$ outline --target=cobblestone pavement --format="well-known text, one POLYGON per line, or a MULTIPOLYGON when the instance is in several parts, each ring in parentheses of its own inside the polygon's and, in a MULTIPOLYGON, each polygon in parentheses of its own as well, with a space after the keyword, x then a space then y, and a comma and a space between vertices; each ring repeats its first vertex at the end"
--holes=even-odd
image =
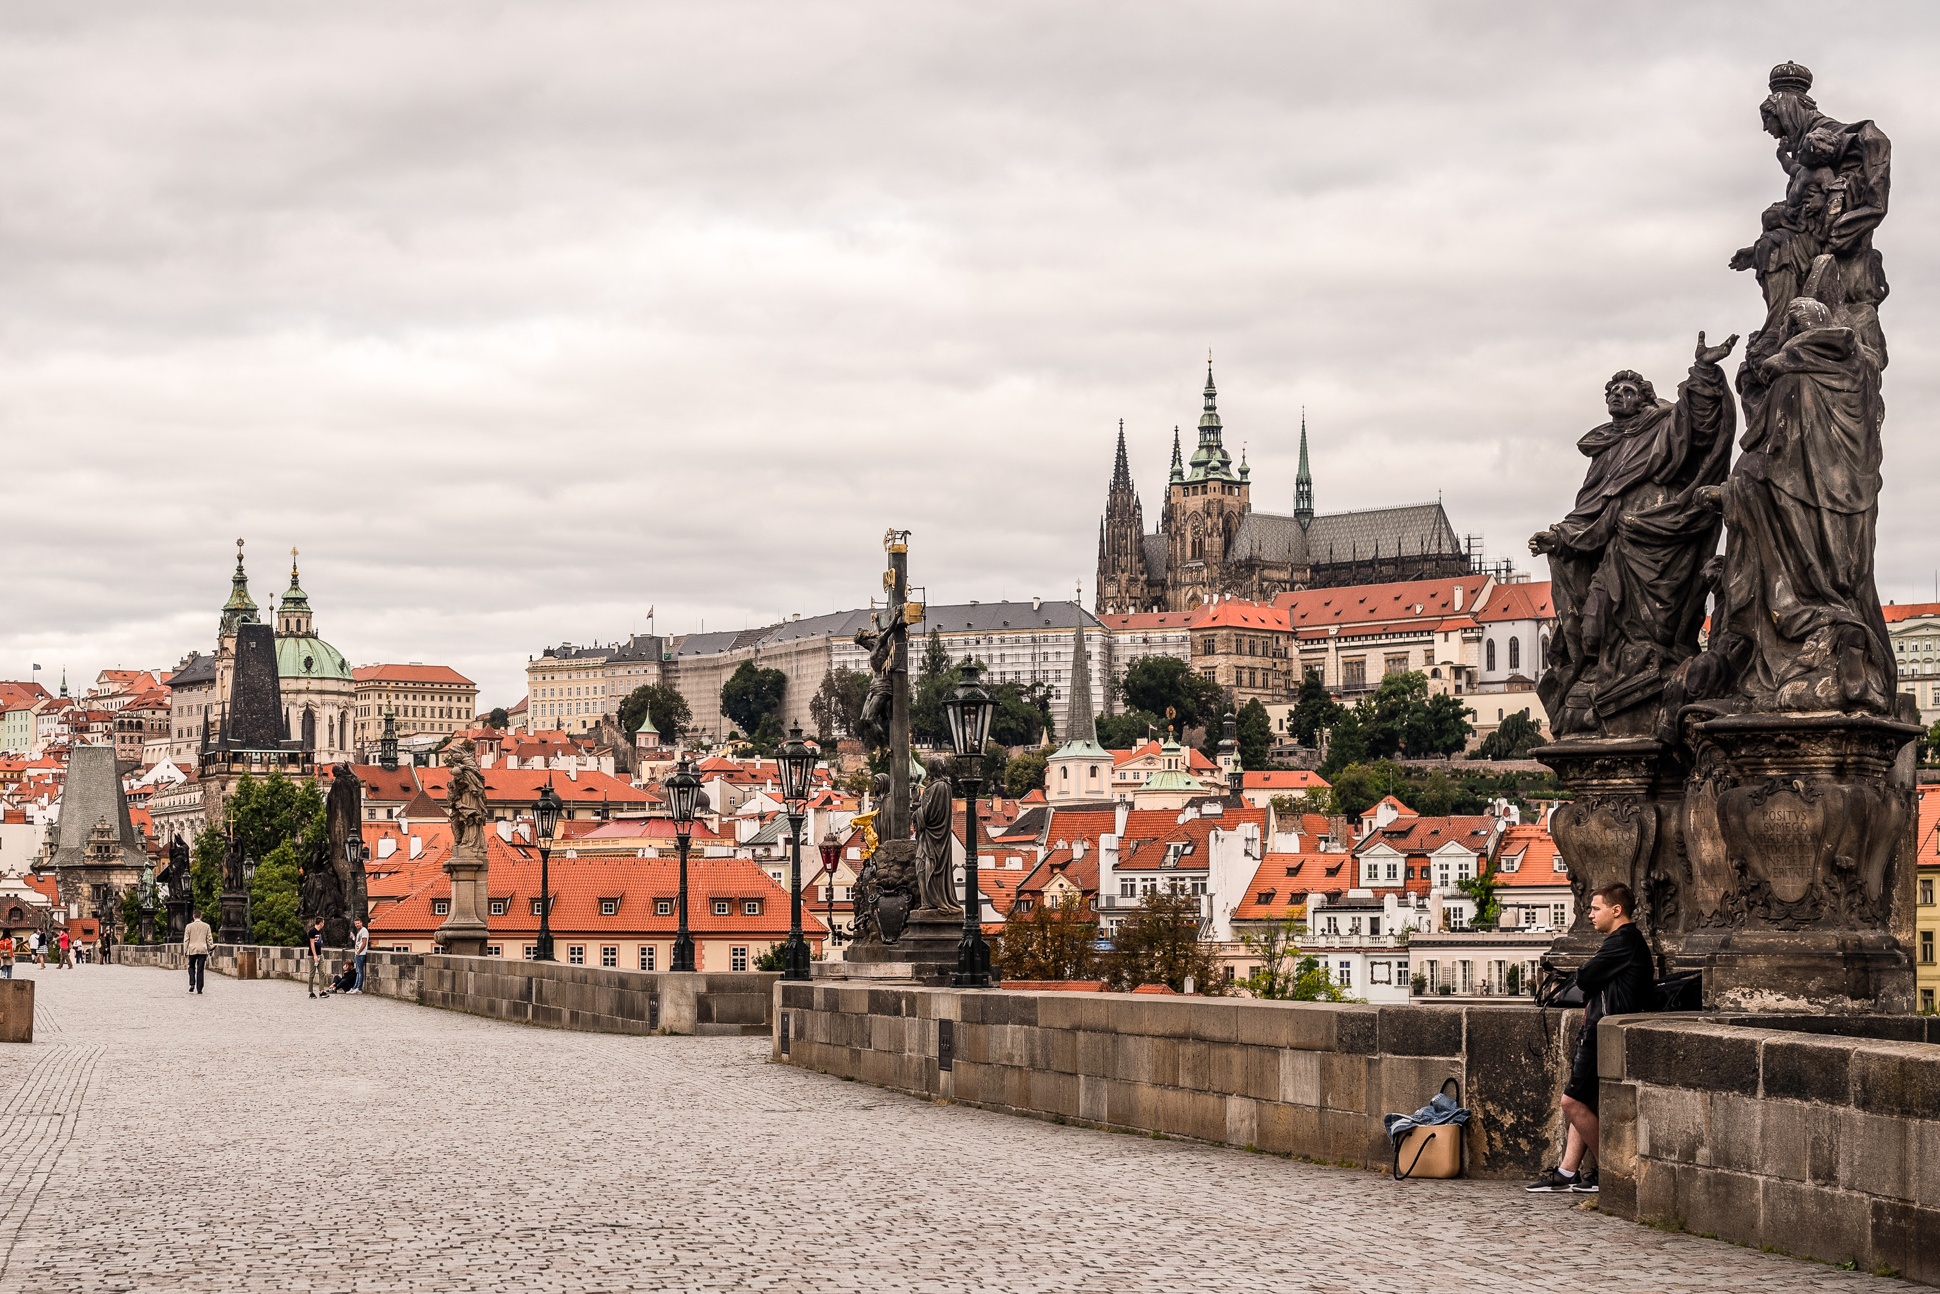
POLYGON ((33 1046, 0 1047, 0 1290, 585 1291, 636 1290, 1319 1291, 1750 1291, 1772 1294, 1887 1285, 1877 1280, 1575 1211, 1568 1197, 1530 1197, 1500 1182, 1411 1183, 1186 1143, 1101 1133, 922 1101, 769 1064, 761 1040, 609 1037, 538 1030, 367 997, 310 1001, 299 984, 211 979, 198 999, 176 972, 91 966, 38 973, 39 1025, 33 1046))

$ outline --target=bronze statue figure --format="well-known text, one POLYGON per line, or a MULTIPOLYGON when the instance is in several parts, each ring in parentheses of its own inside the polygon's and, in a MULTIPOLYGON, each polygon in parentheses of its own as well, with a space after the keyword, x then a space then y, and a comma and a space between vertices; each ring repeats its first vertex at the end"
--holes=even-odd
POLYGON ((1648 736, 1662 725, 1657 702, 1674 670, 1698 652, 1709 561, 1716 549, 1721 526, 1714 510, 1698 502, 1699 492, 1724 480, 1736 410, 1720 366, 1738 338, 1710 347, 1700 332, 1692 367, 1674 403, 1660 400, 1649 382, 1627 369, 1606 383, 1605 400, 1611 419, 1577 442, 1591 463, 1570 516, 1530 539, 1531 553, 1548 556, 1559 623, 1539 690, 1557 737, 1583 733, 1648 736))
POLYGON ((929 765, 930 780, 915 810, 916 873, 917 909, 927 914, 963 912, 954 886, 951 825, 953 798, 951 782, 943 775, 947 767, 942 760, 933 760, 929 765))

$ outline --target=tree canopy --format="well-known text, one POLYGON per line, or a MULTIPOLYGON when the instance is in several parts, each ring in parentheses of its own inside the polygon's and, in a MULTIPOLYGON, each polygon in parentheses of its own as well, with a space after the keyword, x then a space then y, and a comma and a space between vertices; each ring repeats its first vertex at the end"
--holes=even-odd
POLYGON ((1157 716, 1165 716, 1170 708, 1174 713, 1172 718, 1160 720, 1161 724, 1174 724, 1181 730, 1198 727, 1216 727, 1225 710, 1225 694, 1218 684, 1195 671, 1187 662, 1171 656, 1154 655, 1141 658, 1128 667, 1118 687, 1128 710, 1144 711, 1157 716))
POLYGON ((1505 717, 1494 732, 1480 742, 1469 758, 1477 760, 1516 760, 1528 758, 1531 751, 1546 740, 1539 725, 1530 717, 1530 711, 1526 708, 1505 717))
POLYGON ((743 662, 722 686, 720 698, 722 712, 745 734, 758 741, 764 737, 763 729, 770 726, 779 734, 779 714, 786 696, 787 678, 780 670, 760 667, 751 660, 743 662))
POLYGON ((670 684, 647 684, 636 688, 621 700, 617 714, 618 722, 623 732, 636 733, 643 719, 648 722, 664 743, 675 743, 692 722, 691 708, 679 690, 670 684))
POLYGON ((260 780, 246 775, 239 779, 225 802, 222 820, 211 822, 198 836, 193 848, 191 879, 195 910, 213 925, 219 923, 222 867, 232 833, 243 858, 256 861, 256 871, 251 887, 251 916, 257 942, 291 944, 302 941, 297 925, 300 862, 327 834, 324 799, 314 781, 293 781, 280 771, 273 771, 260 780))
POLYGON ((1327 758, 1322 766, 1323 776, 1351 764, 1405 755, 1416 758, 1451 755, 1464 747, 1472 730, 1465 701, 1452 695, 1429 695, 1427 676, 1417 670, 1386 675, 1374 692, 1340 715, 1330 732, 1327 758))
POLYGON ((1144 984, 1163 984, 1177 992, 1183 992, 1185 978, 1193 978, 1196 992, 1212 995, 1224 994, 1228 987, 1218 960, 1215 944, 1201 936, 1201 897, 1190 893, 1159 892, 1145 896, 1136 912, 1122 922, 1112 936, 1111 950, 1103 960, 1106 977, 1114 991, 1128 991, 1144 984))
POLYGON ((1099 743, 1107 749, 1118 750, 1131 749, 1149 740, 1153 734, 1164 730, 1164 722, 1158 715, 1142 710, 1130 710, 1111 717, 1100 716, 1096 722, 1099 743))
POLYGON ((488 714, 486 718, 486 726, 502 731, 508 728, 510 724, 509 713, 504 707, 494 707, 488 714))
POLYGON ((1249 771, 1271 767, 1271 751, 1273 740, 1271 717, 1258 699, 1249 699, 1240 709, 1237 715, 1236 732, 1239 756, 1242 768, 1249 771))
POLYGON ((1343 707, 1335 701, 1325 686, 1318 670, 1309 669, 1304 672, 1295 700, 1291 721, 1292 733, 1301 745, 1312 747, 1319 745, 1320 735, 1333 727, 1344 714, 1343 707))
POLYGON ((1057 904, 1040 904, 1026 914, 1013 913, 992 948, 992 959, 1006 980, 1049 981, 1099 978, 1096 942, 1098 921, 1081 899, 1069 898, 1057 904))
POLYGON ((826 672, 817 692, 810 702, 809 711, 819 739, 824 743, 844 736, 855 737, 870 685, 870 677, 862 672, 844 667, 826 672))
POLYGON ((1259 963, 1244 982, 1245 990, 1256 999, 1339 1002, 1359 1000, 1349 997, 1332 979, 1318 958, 1300 953, 1296 941, 1303 928, 1301 923, 1286 920, 1241 936, 1241 942, 1259 963))

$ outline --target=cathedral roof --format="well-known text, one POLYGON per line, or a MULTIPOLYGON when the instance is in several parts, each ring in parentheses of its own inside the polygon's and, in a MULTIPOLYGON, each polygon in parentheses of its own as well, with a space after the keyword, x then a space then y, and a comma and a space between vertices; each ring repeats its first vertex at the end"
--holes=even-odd
POLYGON ((1378 556, 1461 555, 1465 550, 1439 502, 1329 514, 1313 517, 1307 533, 1308 560, 1316 564, 1365 560, 1378 556))
POLYGON ((1147 580, 1163 582, 1169 573, 1169 546, 1167 536, 1161 532, 1142 536, 1142 540, 1147 580))
POLYGON ((1267 564, 1305 566, 1309 553, 1307 532, 1294 517, 1252 511, 1241 517, 1226 556, 1228 563, 1255 561, 1267 564))

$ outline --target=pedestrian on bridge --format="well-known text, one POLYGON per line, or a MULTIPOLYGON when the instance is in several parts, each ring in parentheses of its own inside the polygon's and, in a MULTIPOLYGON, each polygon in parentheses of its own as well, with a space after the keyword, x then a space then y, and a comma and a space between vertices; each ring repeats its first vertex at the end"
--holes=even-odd
POLYGON ((15 954, 15 942, 12 935, 0 936, 0 978, 12 979, 15 954))
POLYGON ((370 933, 366 924, 362 919, 356 919, 354 923, 355 933, 353 943, 353 951, 355 967, 355 984, 348 992, 362 994, 364 990, 367 961, 369 952, 370 933))
POLYGON ((72 969, 73 965, 70 935, 64 927, 58 934, 58 964, 61 969, 72 969))
POLYGON ((213 930, 198 913, 184 930, 183 945, 187 959, 191 993, 202 994, 208 957, 214 944, 213 930))
POLYGON ((307 939, 310 956, 309 997, 314 998, 318 997, 317 989, 319 977, 324 979, 326 991, 329 985, 329 977, 322 964, 324 945, 324 921, 317 917, 308 933, 307 939))

